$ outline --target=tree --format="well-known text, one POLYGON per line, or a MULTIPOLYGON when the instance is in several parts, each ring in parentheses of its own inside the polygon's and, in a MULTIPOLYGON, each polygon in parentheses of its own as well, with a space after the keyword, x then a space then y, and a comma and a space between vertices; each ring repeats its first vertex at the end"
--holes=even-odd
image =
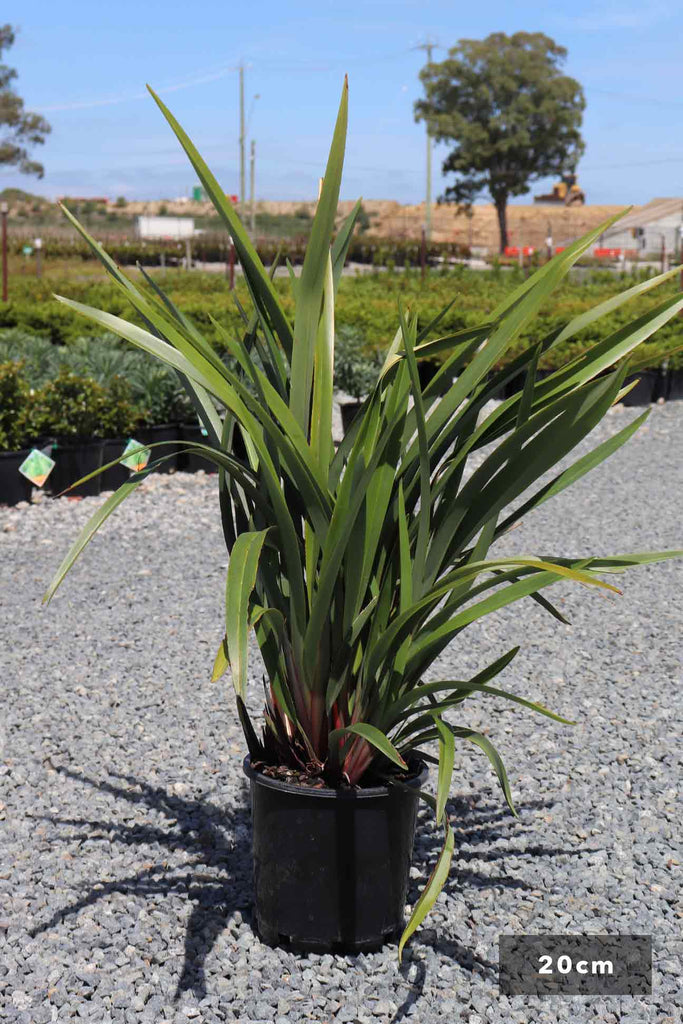
POLYGON ((415 104, 415 120, 424 120, 433 139, 457 144, 442 164, 443 173, 455 173, 459 177, 443 196, 466 207, 483 191, 489 194, 497 210, 501 253, 508 243, 506 211, 509 197, 525 194, 533 180, 574 170, 585 147, 579 131, 586 102, 579 82, 560 73, 567 51, 544 34, 519 32, 511 36, 495 32, 482 41, 461 39, 442 63, 430 63, 419 73, 427 95, 415 104))
MULTIPOLYGON (((44 173, 43 165, 30 159, 29 152, 30 147, 44 143, 46 135, 50 133, 51 127, 43 117, 24 110, 24 102, 14 90, 12 83, 17 76, 17 71, 0 62, 0 166, 5 165, 17 166, 20 172, 42 177, 44 173)), ((0 56, 14 44, 15 34, 10 25, 0 26, 0 56)))

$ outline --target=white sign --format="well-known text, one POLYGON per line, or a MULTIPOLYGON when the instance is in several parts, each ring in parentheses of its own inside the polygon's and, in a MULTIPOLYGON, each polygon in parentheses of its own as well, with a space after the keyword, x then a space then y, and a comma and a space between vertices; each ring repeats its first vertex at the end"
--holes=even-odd
POLYGON ((191 237, 195 234, 194 219, 186 217, 154 216, 138 216, 136 226, 138 237, 145 239, 160 239, 183 240, 191 237))

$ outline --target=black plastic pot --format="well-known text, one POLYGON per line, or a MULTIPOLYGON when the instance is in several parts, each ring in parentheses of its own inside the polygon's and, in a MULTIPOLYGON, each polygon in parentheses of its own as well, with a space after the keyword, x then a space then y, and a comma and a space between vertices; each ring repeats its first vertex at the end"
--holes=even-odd
POLYGON ((399 935, 404 925, 404 910, 415 829, 419 787, 423 786, 429 770, 423 765, 406 789, 394 785, 361 789, 314 789, 274 780, 251 768, 248 756, 243 769, 250 780, 253 829, 253 855, 256 925, 263 942, 302 950, 352 952, 381 948, 383 943, 399 935))
MULTIPOLYGON (((115 491, 130 478, 130 470, 120 462, 103 472, 100 477, 101 483, 101 491, 115 491)), ((127 439, 117 438, 104 439, 103 445, 102 466, 121 456, 127 443, 127 439)))
POLYGON ((362 407, 363 404, 361 400, 344 402, 340 406, 343 430, 345 434, 348 432, 356 416, 362 407))
POLYGON ((437 373, 440 367, 440 364, 434 361, 427 359, 423 359, 418 362, 418 375, 421 387, 424 390, 437 373))
MULTIPOLYGON (((208 472, 215 472, 215 466, 202 456, 193 452, 185 452, 181 451, 178 461, 178 469, 187 472, 195 472, 201 470, 208 472)), ((208 436, 202 433, 199 424, 192 424, 181 424, 180 429, 181 450, 183 441, 209 445, 208 436)))
MULTIPOLYGON (((501 398, 506 399, 512 397, 522 392, 526 381, 526 369, 514 375, 503 387, 501 398)), ((536 382, 540 381, 552 374, 553 370, 540 369, 536 371, 536 382)))
MULTIPOLYGON (((176 424, 163 424, 140 428, 136 430, 134 439, 142 444, 152 444, 158 442, 180 441, 180 426, 176 424)), ((179 445, 165 444, 162 448, 151 449, 150 461, 171 456, 157 471, 163 473, 172 473, 178 468, 178 457, 179 445)))
POLYGON ((655 392, 659 384, 660 375, 657 370, 643 370, 626 378, 624 384, 626 385, 637 379, 639 383, 622 399, 622 403, 626 406, 641 406, 648 405, 658 397, 655 392))
POLYGON ((679 369, 675 369, 668 372, 666 400, 678 400, 683 399, 683 370, 679 369))
POLYGON ((0 452, 0 505, 15 505, 22 501, 30 501, 32 486, 28 479, 18 472, 19 467, 29 454, 31 449, 26 449, 13 452, 0 452))
MULTIPOLYGON (((100 439, 96 440, 57 443, 53 449, 52 457, 56 462, 48 480, 52 494, 58 495, 73 483, 102 466, 104 441, 100 439)), ((67 496, 86 496, 99 495, 102 488, 102 475, 99 474, 80 486, 69 491, 67 496)))

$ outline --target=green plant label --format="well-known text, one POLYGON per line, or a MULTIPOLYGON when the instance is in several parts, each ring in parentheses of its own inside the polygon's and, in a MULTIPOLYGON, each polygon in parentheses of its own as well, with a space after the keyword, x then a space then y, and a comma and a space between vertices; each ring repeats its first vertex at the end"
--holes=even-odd
POLYGON ((122 464, 134 471, 139 471, 145 468, 149 460, 151 453, 149 449, 142 447, 141 443, 133 439, 129 439, 124 450, 124 455, 129 452, 128 457, 122 459, 122 464))
POLYGON ((43 452, 37 449, 32 449, 29 454, 19 467, 19 472, 32 482, 35 486, 42 487, 50 474, 56 462, 43 452))

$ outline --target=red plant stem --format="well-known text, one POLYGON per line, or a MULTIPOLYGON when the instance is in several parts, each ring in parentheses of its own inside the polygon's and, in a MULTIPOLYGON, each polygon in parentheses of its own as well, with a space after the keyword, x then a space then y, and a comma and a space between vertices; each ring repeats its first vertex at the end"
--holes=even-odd
POLYGON ((339 708, 338 702, 336 701, 332 704, 331 713, 332 721, 334 729, 342 728, 345 723, 339 708))
POLYGON ((343 770, 347 775, 351 784, 354 784, 360 779, 372 760, 372 749, 366 740, 358 737, 355 738, 348 755, 344 762, 343 770))
MULTIPOLYGON (((369 747, 367 741, 363 740, 359 737, 355 737, 350 746, 344 761, 343 769, 348 776, 352 784, 361 776, 367 765, 358 764, 360 753, 364 747, 369 747)), ((361 710, 358 701, 356 701, 351 718, 350 725, 356 724, 361 717, 361 710)))
POLYGON ((323 721, 325 708, 324 701, 322 694, 315 692, 310 692, 310 720, 311 724, 310 735, 311 743, 315 752, 322 761, 324 757, 327 745, 326 741, 327 737, 325 733, 323 745, 323 721))

